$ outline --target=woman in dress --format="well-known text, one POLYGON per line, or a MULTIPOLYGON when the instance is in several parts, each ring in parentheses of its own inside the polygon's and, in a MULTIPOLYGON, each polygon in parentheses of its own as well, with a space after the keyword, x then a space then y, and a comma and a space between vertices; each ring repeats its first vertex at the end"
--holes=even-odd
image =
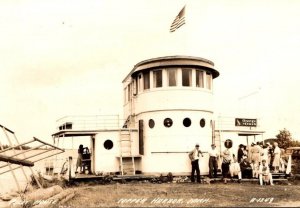
POLYGON ((80 144, 78 150, 78 156, 77 160, 75 173, 78 173, 77 168, 78 170, 78 166, 80 170, 80 173, 82 173, 82 165, 83 153, 83 149, 84 149, 82 144, 80 144))
POLYGON ((281 151, 279 147, 278 148, 278 143, 276 142, 274 142, 274 157, 273 162, 274 172, 277 173, 278 173, 280 164, 280 159, 281 151))

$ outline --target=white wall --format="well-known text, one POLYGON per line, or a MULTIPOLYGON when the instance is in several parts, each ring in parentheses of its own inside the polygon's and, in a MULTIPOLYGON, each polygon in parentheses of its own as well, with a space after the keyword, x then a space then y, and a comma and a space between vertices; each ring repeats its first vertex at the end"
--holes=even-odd
MULTIPOLYGON (((104 131, 97 134, 96 133, 95 142, 95 171, 111 172, 115 172, 120 171, 119 167, 120 143, 120 131, 116 130, 114 131, 104 131), (113 143, 113 148, 109 150, 105 149, 104 146, 104 142, 107 140, 111 140, 113 143)), ((131 132, 132 140, 132 153, 133 155, 137 155, 139 151, 138 140, 138 135, 137 131, 133 131, 135 132, 131 132)), ((123 133, 125 132, 124 130, 123 133)))
MULTIPOLYGON (((196 143, 199 143, 201 151, 208 151, 212 141, 212 130, 210 125, 210 121, 212 117, 212 113, 200 111, 164 111, 159 112, 154 112, 141 114, 137 120, 144 119, 144 143, 145 153, 142 160, 142 170, 146 173, 162 172, 183 173, 189 174, 191 170, 191 165, 188 156, 188 152, 194 148, 196 143), (168 128, 164 126, 163 122, 165 118, 171 118, 173 121, 173 125, 168 128), (192 123, 190 127, 185 127, 183 124, 183 119, 187 117, 191 119, 192 123), (155 126, 151 129, 148 125, 149 118, 155 120, 155 126), (204 128, 200 127, 200 121, 203 117, 206 121, 206 124, 204 128), (178 153, 154 153, 156 152, 180 152, 178 153)), ((208 174, 208 159, 207 154, 203 154, 206 156, 200 160, 201 174, 208 174)))

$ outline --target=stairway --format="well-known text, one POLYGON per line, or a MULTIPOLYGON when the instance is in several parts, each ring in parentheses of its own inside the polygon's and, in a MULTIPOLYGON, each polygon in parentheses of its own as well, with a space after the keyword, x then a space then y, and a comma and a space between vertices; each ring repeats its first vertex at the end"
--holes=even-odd
POLYGON ((125 131, 120 130, 120 170, 122 175, 135 175, 135 170, 134 157, 132 154, 132 145, 131 130, 129 129, 125 131))

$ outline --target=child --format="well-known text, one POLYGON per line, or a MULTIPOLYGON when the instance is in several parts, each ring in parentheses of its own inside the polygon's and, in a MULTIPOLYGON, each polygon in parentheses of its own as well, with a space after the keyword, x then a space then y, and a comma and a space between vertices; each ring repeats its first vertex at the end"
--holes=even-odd
POLYGON ((253 161, 252 160, 251 166, 252 168, 253 178, 258 178, 259 176, 259 164, 258 164, 253 161))
POLYGON ((273 185, 272 175, 271 175, 268 165, 266 164, 266 160, 264 159, 263 158, 262 163, 259 168, 259 177, 260 185, 263 185, 263 182, 267 183, 270 182, 270 185, 273 185))
POLYGON ((238 181, 240 184, 242 176, 241 173, 240 164, 238 163, 236 158, 234 154, 233 157, 233 159, 231 164, 230 165, 230 172, 231 178, 234 176, 238 176, 238 181))

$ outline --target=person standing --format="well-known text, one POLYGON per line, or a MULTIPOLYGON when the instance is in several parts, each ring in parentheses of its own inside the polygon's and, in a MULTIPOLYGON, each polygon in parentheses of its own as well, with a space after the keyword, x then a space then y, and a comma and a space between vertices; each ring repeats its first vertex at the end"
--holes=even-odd
POLYGON ((259 165, 260 159, 261 150, 260 149, 259 142, 258 142, 251 148, 251 152, 252 158, 251 158, 255 165, 259 165))
POLYGON ((77 168, 78 170, 78 166, 81 174, 82 172, 82 166, 83 152, 84 149, 82 144, 80 144, 78 150, 78 155, 77 160, 75 173, 78 173, 77 168))
POLYGON ((266 163, 268 167, 269 165, 269 150, 267 145, 264 145, 262 151, 261 156, 261 160, 266 160, 266 163))
POLYGON ((229 148, 227 148, 223 151, 222 156, 223 160, 222 161, 222 174, 225 185, 227 182, 227 178, 229 174, 230 163, 231 163, 233 156, 232 158, 232 154, 229 148))
POLYGON ((244 150, 245 148, 243 144, 241 144, 239 145, 238 154, 238 163, 240 163, 242 158, 244 155, 244 150))
POLYGON ((273 162, 274 172, 277 173, 279 172, 280 160, 281 151, 279 147, 278 148, 278 143, 276 142, 274 142, 274 157, 273 162))
POLYGON ((199 148, 199 144, 196 144, 194 149, 189 153, 189 157, 191 161, 192 168, 191 177, 191 182, 195 182, 195 170, 196 172, 197 178, 197 182, 200 183, 200 172, 199 163, 199 159, 200 153, 203 158, 203 155, 200 149, 199 148))
POLYGON ((214 144, 211 145, 211 150, 207 153, 209 153, 209 174, 210 178, 217 178, 218 162, 219 153, 218 152, 216 149, 216 145, 214 144))

